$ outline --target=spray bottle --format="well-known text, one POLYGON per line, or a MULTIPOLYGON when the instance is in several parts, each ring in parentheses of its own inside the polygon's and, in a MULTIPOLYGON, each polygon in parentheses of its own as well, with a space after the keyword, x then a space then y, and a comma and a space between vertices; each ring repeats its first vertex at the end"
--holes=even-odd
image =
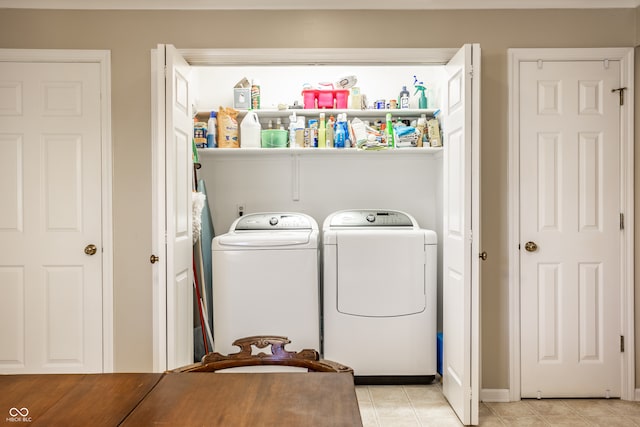
POLYGON ((423 82, 419 82, 416 76, 414 74, 414 86, 416 89, 414 95, 416 95, 420 93, 418 100, 418 108, 423 109, 429 108, 428 107, 428 103, 426 95, 425 96, 426 88, 423 82))

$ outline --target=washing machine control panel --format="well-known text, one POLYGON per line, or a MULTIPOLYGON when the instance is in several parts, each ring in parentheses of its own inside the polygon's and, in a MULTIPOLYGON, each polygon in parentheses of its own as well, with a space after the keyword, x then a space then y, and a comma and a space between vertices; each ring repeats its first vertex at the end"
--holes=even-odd
POLYGON ((416 225, 410 216, 402 212, 396 211, 388 211, 357 210, 353 211, 347 211, 336 213, 330 221, 330 227, 412 227, 416 225))
POLYGON ((238 220, 235 226, 234 230, 271 230, 275 229, 286 230, 299 230, 312 229, 312 224, 308 217, 296 214, 276 213, 261 213, 259 214, 250 214, 243 217, 238 220))

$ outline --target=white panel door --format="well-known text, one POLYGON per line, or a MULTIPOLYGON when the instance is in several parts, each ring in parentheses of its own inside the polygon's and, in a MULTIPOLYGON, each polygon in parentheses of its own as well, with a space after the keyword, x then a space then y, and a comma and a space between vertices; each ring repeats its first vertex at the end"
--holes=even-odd
POLYGON ((0 62, 0 216, 0 373, 103 372, 102 282, 101 95, 101 78, 100 65, 96 63, 50 63, 0 62), (84 253, 87 245, 95 245, 95 255, 84 253))
POLYGON ((620 313, 620 255, 621 235, 619 214, 621 210, 619 171, 620 149, 620 108, 618 95, 610 92, 620 84, 620 61, 611 61, 523 62, 520 66, 520 121, 521 304, 521 397, 619 397, 621 392, 620 313))
POLYGON ((165 130, 165 151, 166 171, 165 180, 166 208, 166 252, 167 350, 167 370, 188 364, 193 363, 193 268, 192 215, 192 175, 193 171, 192 148, 193 124, 189 76, 191 68, 172 45, 165 45, 166 78, 165 83, 165 109, 166 113, 165 130))
POLYGON ((443 125, 444 133, 443 256, 443 393, 464 425, 478 424, 479 364, 479 264, 478 260, 480 235, 479 224, 479 190, 480 186, 479 161, 480 148, 479 127, 479 113, 480 49, 478 45, 465 45, 451 60, 446 68, 448 74, 446 104, 446 119, 443 125))

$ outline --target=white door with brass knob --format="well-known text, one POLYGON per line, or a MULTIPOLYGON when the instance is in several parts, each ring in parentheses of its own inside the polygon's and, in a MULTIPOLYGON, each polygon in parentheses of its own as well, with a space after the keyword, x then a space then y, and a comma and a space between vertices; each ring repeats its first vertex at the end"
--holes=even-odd
POLYGON ((102 228, 102 118, 101 83, 101 65, 96 62, 77 63, 63 62, 29 62, 24 60, 16 62, 0 62, 0 86, 4 95, 0 117, 0 229, 2 236, 0 240, 0 373, 97 373, 103 371, 103 323, 102 228))
POLYGON ((571 62, 534 61, 520 64, 520 217, 521 397, 615 397, 621 394, 620 321, 620 174, 620 113, 619 96, 609 92, 620 85, 620 61, 589 61, 571 62))

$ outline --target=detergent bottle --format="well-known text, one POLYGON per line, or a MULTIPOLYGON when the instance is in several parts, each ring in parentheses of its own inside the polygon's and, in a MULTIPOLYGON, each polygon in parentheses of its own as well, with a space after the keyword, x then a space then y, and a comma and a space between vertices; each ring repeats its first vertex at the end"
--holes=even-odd
POLYGON ((334 148, 345 148, 346 146, 347 135, 345 129, 345 121, 342 114, 338 114, 337 121, 335 127, 334 148))
POLYGON ((261 125, 258 117, 256 113, 252 111, 248 111, 241 123, 240 128, 240 146, 243 148, 261 148, 261 125))
POLYGON ((401 92, 400 90, 399 103, 401 109, 407 109, 409 108, 409 104, 410 98, 409 99, 410 94, 408 90, 407 91, 406 86, 403 86, 401 92))
POLYGON ((414 74, 414 86, 416 89, 414 95, 417 95, 419 92, 418 104, 418 108, 423 109, 429 108, 428 107, 428 103, 426 95, 425 96, 426 88, 423 82, 419 82, 416 76, 414 74))

